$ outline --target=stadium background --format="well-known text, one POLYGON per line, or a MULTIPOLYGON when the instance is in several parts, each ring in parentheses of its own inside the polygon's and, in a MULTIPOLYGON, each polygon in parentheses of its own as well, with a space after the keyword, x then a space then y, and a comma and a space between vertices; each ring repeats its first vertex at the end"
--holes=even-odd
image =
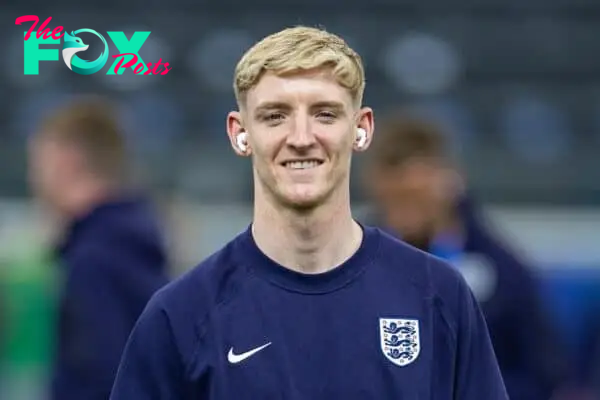
MULTIPOLYGON (((77 2, 68 0, 19 2, 4 0, 1 13, 0 39, 4 62, 0 74, 0 274, 2 303, 0 325, 0 399, 38 400, 51 348, 52 292, 56 278, 47 262, 45 222, 31 198, 26 183, 25 143, 39 117, 74 94, 102 93, 120 104, 139 178, 148 185, 162 206, 172 245, 175 276, 190 267, 246 226, 251 216, 251 164, 233 155, 225 134, 225 114, 235 105, 231 85, 234 63, 252 42, 276 30, 299 23, 322 26, 345 37, 364 58, 368 80, 365 102, 380 113, 399 103, 409 103, 448 126, 472 188, 490 212, 491 217, 535 267, 543 282, 544 296, 575 357, 583 357, 580 347, 600 320, 600 56, 597 43, 600 36, 600 2, 592 0, 464 0, 449 2, 441 0, 354 0, 252 1, 222 0, 214 3, 186 0, 77 2), (23 32, 30 26, 14 26, 15 18, 34 13, 43 20, 52 15, 51 28, 60 24, 70 30, 90 28, 102 33, 113 30, 129 32, 147 30, 153 32, 139 53, 146 62, 167 61, 174 68, 165 76, 104 75, 78 76, 67 69, 62 61, 41 63, 39 76, 23 75, 23 32)), ((360 182, 360 156, 354 166, 353 198, 359 215, 368 210, 368 200, 360 182)), ((93 45, 85 55, 95 58, 93 45)))

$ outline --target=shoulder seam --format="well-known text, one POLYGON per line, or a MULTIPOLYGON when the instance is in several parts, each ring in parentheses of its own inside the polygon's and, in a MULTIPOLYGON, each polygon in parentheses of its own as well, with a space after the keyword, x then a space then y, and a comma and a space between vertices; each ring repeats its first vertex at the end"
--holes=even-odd
MULTIPOLYGON (((440 315, 442 320, 449 330, 451 336, 451 340, 455 343, 457 339, 457 335, 455 327, 451 318, 449 317, 447 308, 448 306, 444 299, 440 296, 435 287, 433 287, 433 283, 431 283, 431 290, 432 300, 436 308, 440 315)), ((433 259, 432 257, 427 257, 427 269, 429 274, 431 275, 431 271, 430 266, 433 259)), ((431 279, 430 282, 434 282, 431 279)))
MULTIPOLYGON (((229 302, 233 300, 236 296, 248 282, 248 280, 244 280, 240 283, 235 284, 231 291, 212 307, 207 312, 201 321, 194 330, 195 336, 195 350, 186 361, 186 370, 190 364, 190 360, 194 360, 202 349, 200 343, 209 330, 208 327, 211 316, 229 302)), ((236 262, 235 268, 242 268, 244 275, 249 274, 248 268, 243 266, 236 262)))

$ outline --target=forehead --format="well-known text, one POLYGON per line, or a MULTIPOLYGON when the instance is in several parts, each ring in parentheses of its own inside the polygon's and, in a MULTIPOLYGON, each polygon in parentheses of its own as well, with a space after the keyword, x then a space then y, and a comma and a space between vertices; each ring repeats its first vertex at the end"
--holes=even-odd
POLYGON ((294 106, 305 104, 324 102, 336 102, 348 107, 352 107, 352 99, 348 90, 340 85, 328 71, 316 70, 291 75, 281 76, 276 75, 270 72, 265 74, 253 88, 248 91, 247 96, 247 107, 251 110, 259 107, 264 104, 271 103, 283 103, 294 106))
POLYGON ((36 135, 31 138, 29 146, 32 152, 36 155, 48 157, 55 156, 61 156, 68 151, 68 147, 65 142, 50 135, 45 132, 40 132, 40 134, 36 135))

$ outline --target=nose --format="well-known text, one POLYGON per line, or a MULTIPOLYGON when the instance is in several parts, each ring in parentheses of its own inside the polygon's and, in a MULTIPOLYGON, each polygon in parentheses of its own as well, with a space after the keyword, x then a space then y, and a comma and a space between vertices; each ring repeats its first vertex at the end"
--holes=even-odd
POLYGON ((314 135, 310 124, 308 120, 304 118, 298 118, 293 127, 291 132, 287 136, 286 144, 297 149, 304 149, 312 147, 316 143, 316 139, 314 135))

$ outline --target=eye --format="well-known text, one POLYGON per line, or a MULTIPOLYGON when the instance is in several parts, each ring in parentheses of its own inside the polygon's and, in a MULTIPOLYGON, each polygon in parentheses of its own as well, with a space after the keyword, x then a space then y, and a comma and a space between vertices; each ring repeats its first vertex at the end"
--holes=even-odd
POLYGON ((263 116, 263 120, 268 123, 277 123, 282 121, 285 117, 284 113, 275 112, 274 113, 270 113, 263 116))
POLYGON ((332 112, 328 111, 322 111, 317 114, 317 118, 325 122, 332 122, 336 119, 336 115, 332 112))

